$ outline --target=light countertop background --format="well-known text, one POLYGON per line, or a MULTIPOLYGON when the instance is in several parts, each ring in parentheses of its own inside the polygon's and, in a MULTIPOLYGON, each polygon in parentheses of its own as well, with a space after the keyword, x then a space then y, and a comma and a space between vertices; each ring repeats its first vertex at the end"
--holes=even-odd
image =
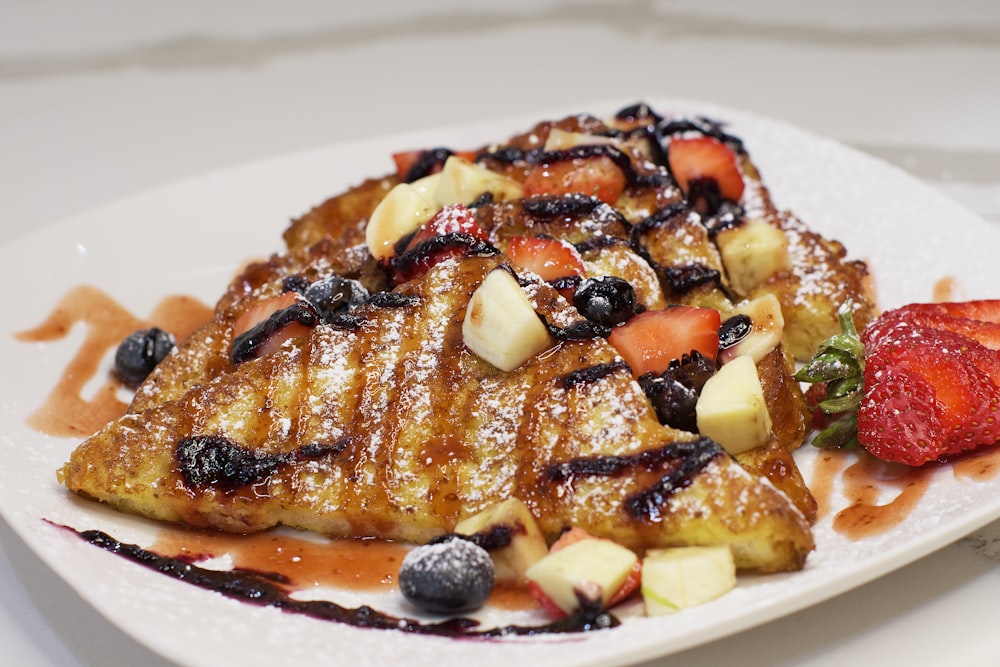
MULTIPOLYGON (((652 96, 696 99, 771 116, 857 147, 900 167, 1000 226, 1000 3, 995 0, 872 0, 739 2, 624 0, 365 1, 275 0, 0 0, 0 245, 80 212, 158 185, 251 160, 334 142, 411 129, 436 127, 620 99, 623 105, 652 96)), ((1000 664, 1000 638, 994 629, 1000 586, 1000 523, 996 523, 919 562, 810 610, 645 667, 691 664, 795 665, 1000 664)), ((5 523, 0 522, 0 652, 3 664, 30 667, 170 665, 103 620, 31 554, 5 523)))

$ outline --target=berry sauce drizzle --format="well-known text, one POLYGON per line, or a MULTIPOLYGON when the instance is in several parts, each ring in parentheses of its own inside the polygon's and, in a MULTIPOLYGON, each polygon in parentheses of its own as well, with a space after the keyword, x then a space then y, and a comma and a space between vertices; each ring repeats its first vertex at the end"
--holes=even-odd
POLYGON ((606 610, 601 602, 582 599, 580 607, 575 613, 550 623, 534 626, 510 625, 479 630, 479 622, 472 618, 456 617, 432 623, 382 613, 366 605, 350 608, 325 600, 298 600, 293 598, 275 582, 251 571, 222 571, 206 569, 179 558, 165 557, 136 545, 121 542, 101 530, 80 530, 60 525, 88 543, 167 576, 248 604, 273 607, 286 612, 307 616, 319 620, 341 623, 360 628, 394 630, 407 633, 455 638, 496 638, 553 634, 577 633, 616 627, 621 622, 606 610))

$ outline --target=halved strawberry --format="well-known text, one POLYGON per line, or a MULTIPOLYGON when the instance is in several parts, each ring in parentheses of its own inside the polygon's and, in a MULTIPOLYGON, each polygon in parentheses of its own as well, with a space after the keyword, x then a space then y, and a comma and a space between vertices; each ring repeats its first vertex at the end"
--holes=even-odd
POLYGON ((712 213, 718 206, 718 198, 735 202, 739 201, 745 188, 735 152, 720 140, 707 136, 674 139, 669 144, 668 161, 671 172, 680 187, 696 209, 704 213, 712 213))
POLYGON ((585 274, 585 267, 579 254, 572 245, 564 241, 547 237, 514 236, 510 238, 508 245, 508 255, 513 262, 525 269, 533 272, 548 282, 571 276, 581 276, 585 274))
POLYGON ((1000 300, 946 304, 914 304, 885 313, 869 325, 859 338, 850 319, 848 306, 840 310, 844 332, 826 343, 814 359, 797 376, 801 381, 826 382, 829 408, 844 413, 818 436, 835 445, 849 444, 853 439, 880 459, 915 466, 948 458, 983 446, 1000 445, 1000 354, 996 329, 1000 321, 1000 300))
POLYGON ((407 250, 414 248, 424 241, 434 237, 454 233, 466 234, 484 241, 489 241, 488 235, 478 223, 473 212, 463 204, 451 204, 445 206, 441 209, 414 234, 407 245, 407 250))
POLYGON ((627 182, 626 175, 613 160, 605 155, 592 156, 563 159, 555 159, 538 163, 531 168, 524 182, 524 193, 526 197, 541 195, 564 195, 578 193, 595 197, 608 204, 613 204, 623 192, 627 182))
POLYGON ((634 316, 624 324, 614 329, 608 339, 629 365, 635 377, 639 377, 649 372, 659 375, 665 371, 670 362, 696 350, 707 358, 714 360, 718 354, 719 344, 718 330, 721 323, 720 311, 709 308, 700 308, 685 306, 673 306, 663 310, 649 310, 634 316))

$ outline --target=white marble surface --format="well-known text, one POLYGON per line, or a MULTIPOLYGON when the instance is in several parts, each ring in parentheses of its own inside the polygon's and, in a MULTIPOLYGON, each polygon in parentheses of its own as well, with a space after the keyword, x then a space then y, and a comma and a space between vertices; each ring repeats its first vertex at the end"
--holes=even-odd
MULTIPOLYGON (((992 0, 913 1, 765 2, 544 1, 464 2, 457 0, 386 1, 254 0, 4 0, 0 13, 0 244, 79 212, 168 181, 255 159, 330 142, 610 99, 627 103, 652 95, 699 99, 779 118, 859 147, 898 165, 1000 226, 1000 4, 992 0)), ((914 664, 984 665, 1000 663, 1000 641, 993 627, 1000 594, 999 522, 909 567, 803 613, 656 663, 773 665, 914 664)), ((168 665, 92 612, 0 522, 0 662, 30 667, 168 665)))

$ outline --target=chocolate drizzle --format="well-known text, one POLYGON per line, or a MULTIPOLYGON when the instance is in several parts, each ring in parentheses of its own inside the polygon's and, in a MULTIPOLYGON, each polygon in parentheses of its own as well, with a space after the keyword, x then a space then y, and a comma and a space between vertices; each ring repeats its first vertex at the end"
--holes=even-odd
POLYGON ((599 338, 606 338, 611 334, 612 328, 608 326, 585 320, 579 320, 565 327, 561 327, 551 324, 544 317, 539 316, 542 320, 548 331, 556 340, 563 341, 578 341, 591 340, 599 338))
POLYGON ((718 270, 698 263, 692 263, 688 265, 664 267, 660 267, 662 277, 673 292, 682 294, 704 284, 713 283, 721 284, 721 275, 718 270))
POLYGON ((369 298, 367 302, 376 308, 398 308, 418 305, 421 298, 417 295, 392 292, 374 292, 369 298))
POLYGON ((433 624, 387 614, 364 605, 351 609, 326 600, 298 600, 269 578, 250 571, 224 571, 207 569, 180 559, 165 557, 133 544, 124 543, 99 530, 79 530, 65 527, 90 544, 172 578, 256 606, 277 608, 285 612, 307 616, 319 620, 342 623, 359 628, 402 631, 406 633, 457 638, 495 638, 562 633, 575 633, 616 627, 621 622, 606 610, 600 602, 582 598, 579 609, 565 618, 546 624, 535 626, 510 625, 480 630, 478 620, 456 616, 433 624))
POLYGON ((447 158, 453 154, 452 150, 442 147, 438 147, 423 151, 415 162, 412 164, 404 175, 402 180, 407 183, 411 183, 421 178, 440 170, 447 158))
POLYGON ((592 159, 600 157, 605 157, 611 160, 624 174, 628 182, 633 183, 637 180, 637 174, 630 158, 618 148, 609 144, 585 144, 563 149, 548 151, 543 151, 537 155, 536 164, 549 164, 557 162, 564 162, 583 159, 592 159))
POLYGON ((604 205, 599 199, 578 193, 561 196, 538 196, 524 199, 521 206, 525 212, 533 217, 541 219, 548 219, 566 216, 572 217, 579 216, 588 216, 594 213, 596 209, 604 205))
POLYGON ((562 385, 563 389, 569 389, 576 386, 593 383, 620 371, 626 371, 631 372, 629 365, 624 361, 619 360, 614 362, 597 365, 572 371, 564 376, 562 380, 562 385))

